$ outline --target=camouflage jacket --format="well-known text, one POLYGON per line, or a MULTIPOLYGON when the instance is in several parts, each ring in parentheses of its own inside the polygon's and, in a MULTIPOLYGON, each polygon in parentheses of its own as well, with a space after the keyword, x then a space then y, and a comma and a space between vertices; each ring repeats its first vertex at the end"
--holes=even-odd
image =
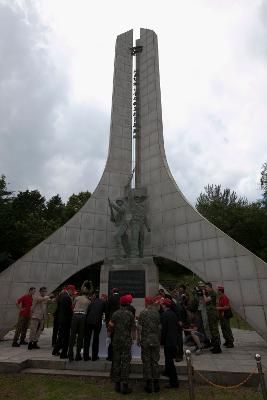
POLYGON ((211 299, 211 301, 210 302, 206 304, 207 313, 210 314, 217 314, 216 303, 217 305, 217 295, 215 291, 213 289, 208 295, 211 299))
POLYGON ((138 327, 140 331, 141 329, 141 345, 144 346, 159 346, 160 344, 160 316, 158 311, 148 308, 144 310, 140 313, 140 314, 138 322, 138 327))
POLYGON ((130 311, 123 307, 122 306, 119 310, 115 311, 112 316, 111 320, 114 325, 113 330, 114 334, 113 339, 113 346, 118 347, 131 346, 132 342, 132 333, 135 328, 135 320, 133 315, 130 311))

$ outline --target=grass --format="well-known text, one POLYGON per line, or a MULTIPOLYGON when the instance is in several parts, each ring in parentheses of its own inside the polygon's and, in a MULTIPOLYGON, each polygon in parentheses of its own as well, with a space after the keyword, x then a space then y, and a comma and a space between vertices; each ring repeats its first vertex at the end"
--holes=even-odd
MULTIPOLYGON (((23 400, 35 399, 42 400, 115 400, 125 397, 114 392, 113 386, 108 379, 77 377, 56 377, 56 376, 12 374, 13 375, 0 375, 0 400, 18 399, 23 400)), ((196 400, 232 400, 236 399, 249 400, 261 400, 261 394, 254 388, 240 388, 236 390, 226 390, 203 386, 199 386, 195 388, 196 400)), ((178 390, 162 389, 159 394, 146 394, 143 390, 141 383, 134 383, 130 385, 133 387, 133 392, 128 398, 135 400, 155 399, 162 400, 185 400, 189 399, 187 385, 183 382, 178 390)))

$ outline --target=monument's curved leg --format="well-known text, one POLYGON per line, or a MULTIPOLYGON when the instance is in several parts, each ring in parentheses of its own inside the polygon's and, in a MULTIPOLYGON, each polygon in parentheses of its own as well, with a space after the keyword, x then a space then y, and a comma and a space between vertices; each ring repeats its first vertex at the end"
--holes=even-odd
POLYGON ((166 161, 163 136, 157 38, 156 34, 152 30, 141 29, 140 44, 143 48, 140 59, 141 147, 141 185, 147 187, 150 206, 151 235, 146 237, 145 251, 146 255, 162 256, 178 262, 197 274, 204 280, 208 280, 215 284, 223 282, 227 294, 236 311, 250 323, 250 325, 267 340, 267 264, 221 231, 209 222, 193 207, 187 201, 176 184, 171 174, 166 161))
MULTIPOLYGON (((34 286, 38 289, 42 286, 46 286, 50 292, 73 274, 86 266, 102 260, 106 257, 113 254, 114 247, 112 237, 114 232, 114 228, 110 221, 110 214, 108 206, 108 198, 115 199, 123 195, 125 185, 131 172, 132 150, 131 128, 132 124, 131 112, 132 94, 132 57, 129 51, 133 41, 133 31, 131 30, 118 36, 116 44, 111 119, 109 151, 107 161, 104 172, 98 185, 91 197, 81 210, 69 221, 53 234, 0 274, 0 338, 15 324, 17 316, 17 310, 15 305, 16 299, 27 291, 30 286, 34 286)), ((94 170, 92 165, 90 173, 94 170)))

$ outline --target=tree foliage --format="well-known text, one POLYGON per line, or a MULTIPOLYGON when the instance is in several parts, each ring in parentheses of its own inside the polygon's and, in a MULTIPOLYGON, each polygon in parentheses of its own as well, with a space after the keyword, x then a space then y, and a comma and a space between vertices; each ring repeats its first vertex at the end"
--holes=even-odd
POLYGON ((6 268, 13 262, 22 256, 47 237, 71 218, 84 204, 91 195, 89 192, 81 192, 77 195, 73 194, 68 200, 65 205, 58 194, 46 201, 45 197, 37 190, 18 191, 17 195, 8 190, 8 186, 6 178, 3 174, 0 178, 0 272, 6 268))
POLYGON ((239 197, 235 192, 228 189, 222 189, 221 185, 209 185, 204 188, 206 193, 201 193, 197 200, 196 206, 197 210, 211 222, 238 242, 263 259, 267 260, 267 215, 265 207, 263 207, 262 201, 250 202, 245 198, 239 197))

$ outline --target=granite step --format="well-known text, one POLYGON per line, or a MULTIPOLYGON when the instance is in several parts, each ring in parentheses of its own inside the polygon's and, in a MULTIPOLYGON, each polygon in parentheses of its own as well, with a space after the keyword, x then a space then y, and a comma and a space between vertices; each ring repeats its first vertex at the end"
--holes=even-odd
MULTIPOLYGON (((86 370, 58 369, 33 368, 25 368, 25 369, 21 371, 21 373, 26 374, 41 374, 45 375, 64 376, 71 376, 94 377, 98 377, 110 379, 110 373, 104 371, 86 370)), ((137 380, 135 381, 143 380, 143 378, 142 374, 138 373, 131 373, 130 376, 130 380, 137 380)), ((186 381, 188 380, 186 375, 179 375, 179 380, 182 381, 186 381)), ((168 382, 168 378, 164 376, 160 376, 160 381, 164 382, 168 382)))

